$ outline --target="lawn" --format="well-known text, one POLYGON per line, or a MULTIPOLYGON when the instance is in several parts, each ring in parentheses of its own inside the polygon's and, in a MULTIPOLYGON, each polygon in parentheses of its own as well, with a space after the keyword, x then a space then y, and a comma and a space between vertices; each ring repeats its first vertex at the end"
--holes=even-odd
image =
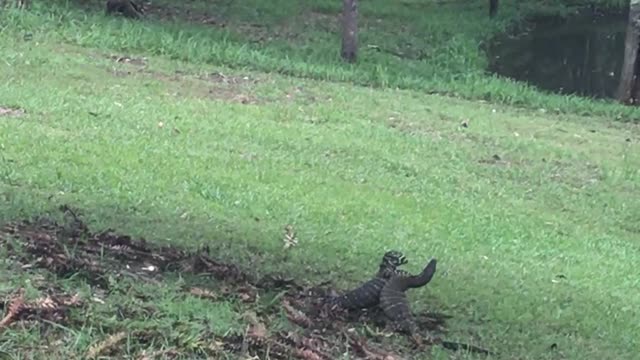
MULTIPOLYGON (((448 314, 446 338, 490 348, 498 359, 636 359, 638 347, 640 292, 635 270, 640 259, 640 127, 635 121, 639 110, 609 103, 551 95, 482 74, 483 59, 476 44, 530 10, 506 4, 501 18, 492 25, 483 17, 477 25, 466 21, 457 40, 445 41, 447 30, 429 31, 427 20, 410 25, 441 39, 430 38, 441 53, 425 62, 366 52, 359 65, 341 65, 327 49, 339 49, 330 31, 317 28, 336 24, 312 17, 314 34, 299 32, 305 24, 289 19, 287 11, 297 11, 288 0, 265 9, 256 2, 231 2, 224 14, 229 24, 223 29, 156 20, 141 24, 70 9, 75 5, 54 4, 49 10, 38 4, 28 13, 12 10, 0 16, 6 25, 0 33, 0 223, 46 214, 56 217, 59 204, 75 207, 92 230, 110 229, 155 243, 193 249, 206 245, 214 258, 235 263, 246 273, 258 276, 278 272, 312 284, 331 279, 338 290, 352 287, 374 274, 383 251, 394 248, 408 254, 408 269, 417 273, 431 257, 439 259, 435 278, 427 287, 408 292, 414 313, 441 312, 448 314), (292 225, 299 244, 283 250, 283 228, 292 225), (268 32, 260 27, 260 21, 279 25, 268 32), (258 37, 257 44, 239 45, 249 36, 258 37), (480 24, 488 25, 486 34, 478 31, 480 24)), ((271 331, 296 329, 281 312, 263 316, 264 307, 232 298, 213 301, 184 290, 186 286, 224 294, 225 281, 169 272, 159 281, 140 281, 134 277, 109 277, 106 291, 84 276, 61 276, 39 266, 27 266, 18 241, 0 233, 5 254, 0 271, 0 296, 6 299, 22 286, 30 299, 44 295, 46 290, 80 294, 85 304, 71 313, 66 323, 15 324, 0 333, 0 351, 16 358, 82 358, 92 345, 121 332, 127 335, 112 350, 115 357, 141 359, 155 351, 158 358, 224 358, 218 343, 222 337, 242 333, 256 312, 271 331)), ((410 7, 364 8, 365 44, 374 41, 382 47, 396 42, 386 30, 398 24, 386 17, 407 16, 418 2, 404 1, 410 7)), ((435 347, 410 358, 475 359, 483 356, 450 352, 435 347)), ((452 30, 454 1, 440 7, 442 27, 452 30)), ((313 10, 321 17, 339 8, 323 0, 313 10)), ((470 14, 484 14, 484 2, 464 8, 470 14)), ((411 353, 400 337, 395 351, 411 353)))

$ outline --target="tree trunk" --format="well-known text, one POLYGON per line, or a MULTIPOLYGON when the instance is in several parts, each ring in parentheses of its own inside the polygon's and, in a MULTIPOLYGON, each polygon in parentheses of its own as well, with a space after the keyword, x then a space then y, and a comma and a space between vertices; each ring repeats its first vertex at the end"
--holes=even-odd
POLYGON ((638 74, 639 67, 638 60, 638 53, 640 42, 640 0, 630 0, 629 15, 626 33, 625 47, 623 64, 620 75, 620 81, 618 89, 618 100, 625 103, 634 102, 637 98, 640 90, 638 84, 639 79, 638 74))
POLYGON ((357 57, 358 44, 357 41, 357 17, 358 13, 357 6, 357 0, 343 0, 343 24, 342 45, 341 55, 344 60, 352 63, 356 61, 357 57))
POLYGON ((490 17, 494 17, 497 14, 499 2, 498 0, 489 0, 489 13, 490 17))
POLYGON ((124 16, 124 17, 137 19, 141 17, 143 12, 141 7, 132 0, 108 0, 106 3, 106 14, 120 14, 124 16))

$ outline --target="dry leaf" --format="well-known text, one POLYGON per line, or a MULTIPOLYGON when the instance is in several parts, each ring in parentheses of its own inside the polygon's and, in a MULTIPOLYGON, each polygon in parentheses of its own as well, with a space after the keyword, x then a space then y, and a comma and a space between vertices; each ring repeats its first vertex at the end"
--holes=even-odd
POLYGON ((266 327, 258 318, 257 314, 251 310, 247 312, 243 313, 243 318, 250 324, 247 329, 246 334, 252 341, 260 342, 267 339, 268 332, 266 327))
POLYGON ((399 358, 389 353, 381 351, 376 351, 369 349, 365 339, 359 337, 350 335, 346 332, 342 332, 346 336, 354 350, 366 359, 371 360, 398 360, 399 358))
POLYGON ((294 231, 292 226, 288 224, 288 225, 285 226, 284 231, 285 231, 283 240, 284 244, 284 249, 288 249, 288 248, 296 246, 298 244, 298 240, 297 240, 295 231, 294 231))
POLYGON ((62 299, 62 304, 66 306, 77 306, 81 305, 82 302, 78 293, 74 294, 74 295, 67 299, 62 299))
POLYGON ((147 354, 147 351, 145 350, 135 359, 139 360, 156 360, 162 358, 172 357, 176 357, 180 354, 174 349, 165 349, 163 350, 158 350, 147 354))
POLYGON ((241 293, 240 296, 241 301, 245 302, 252 302, 254 298, 253 297, 251 294, 245 293, 241 293))
POLYGON ((268 333, 267 330, 266 326, 262 323, 261 322, 257 322, 257 323, 251 325, 247 333, 250 338, 255 341, 262 341, 266 339, 268 333))
POLYGON ((126 338, 126 332, 120 332, 115 334, 111 335, 101 342, 95 344, 91 347, 87 353, 87 358, 91 359, 109 351, 114 347, 121 341, 126 338))
POLYGON ((15 296, 10 300, 7 313, 4 318, 0 322, 0 331, 4 329, 12 323, 19 318, 20 313, 24 310, 25 306, 25 302, 24 297, 25 292, 24 288, 20 288, 15 296))
POLYGON ((323 360, 323 358, 319 355, 313 351, 308 349, 297 349, 294 351, 294 355, 304 360, 323 360))
POLYGON ((208 298, 213 300, 217 300, 218 299, 218 295, 213 292, 212 291, 200 288, 194 287, 195 288, 191 288, 189 292, 193 295, 196 296, 204 298, 208 298))
POLYGON ((282 303, 283 307, 285 310, 286 315, 289 320, 303 327, 309 327, 312 325, 312 321, 303 313, 292 306, 287 300, 283 300, 282 303))

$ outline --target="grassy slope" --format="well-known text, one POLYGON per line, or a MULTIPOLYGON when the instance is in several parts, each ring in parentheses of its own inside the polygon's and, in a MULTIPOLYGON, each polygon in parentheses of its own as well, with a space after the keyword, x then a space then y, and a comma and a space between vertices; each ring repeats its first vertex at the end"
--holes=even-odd
MULTIPOLYGON (((523 84, 485 74, 486 56, 477 50, 494 36, 528 15, 539 13, 564 16, 571 14, 577 7, 543 0, 522 2, 511 1, 501 4, 500 15, 491 21, 487 15, 487 3, 480 1, 475 2, 404 0, 396 3, 383 0, 372 0, 361 4, 360 32, 361 58, 357 66, 341 63, 336 39, 339 35, 340 3, 332 0, 225 1, 213 4, 197 1, 186 2, 179 7, 162 5, 171 2, 164 0, 154 1, 146 24, 127 23, 105 18, 100 11, 102 1, 94 0, 69 5, 62 1, 35 4, 30 16, 6 14, 5 20, 9 27, 31 33, 48 34, 72 43, 90 47, 102 47, 167 56, 192 62, 202 62, 328 80, 387 87, 397 87, 452 95, 562 113, 594 114, 627 121, 638 121, 640 114, 637 108, 625 107, 602 101, 590 101, 577 97, 549 95, 523 84), (153 20, 169 18, 176 21, 158 23, 153 20), (369 49, 370 44, 382 48, 382 52, 369 49), (182 22, 186 17, 195 20, 195 24, 182 22), (388 52, 403 53, 402 59, 388 52), (203 21, 214 25, 202 25, 203 21)), ((590 2, 619 6, 619 0, 594 0, 590 2)))
MULTIPOLYGON (((58 35, 43 35, 34 25, 35 38, 27 43, 10 30, 2 33, 3 60, 0 64, 0 106, 22 106, 29 114, 18 118, 0 118, 0 174, 1 218, 6 220, 49 208, 53 202, 73 203, 85 210, 93 225, 188 245, 206 243, 218 248, 220 256, 245 262, 252 259, 256 271, 283 270, 318 281, 336 273, 344 287, 370 273, 382 249, 397 248, 409 253, 414 272, 431 255, 440 259, 439 275, 428 288, 410 294, 416 311, 434 307, 454 315, 450 337, 479 342, 502 353, 500 358, 541 359, 558 357, 547 348, 554 342, 568 359, 634 359, 638 343, 633 334, 638 333, 637 261, 640 208, 637 201, 640 161, 637 126, 611 122, 609 118, 551 114, 400 90, 377 90, 342 84, 321 82, 179 62, 151 56, 146 67, 118 64, 104 57, 105 50, 61 46, 58 35), (282 226, 293 223, 301 241, 287 263, 280 260, 282 226), (205 74, 222 71, 229 83, 205 74), (487 164, 495 153, 503 160, 487 164), (463 120, 469 120, 469 128, 458 127, 463 120)), ((142 324, 135 319, 120 325, 110 318, 114 305, 128 301, 133 284, 122 283, 123 292, 110 295, 105 305, 95 305, 95 317, 85 329, 70 329, 60 354, 78 353, 116 327, 156 327, 166 332, 167 345, 187 343, 195 347, 205 325, 194 321, 176 329, 172 322, 207 310, 217 322, 216 333, 239 325, 234 310, 224 303, 212 311, 209 303, 177 295, 179 282, 134 290, 155 295, 163 316, 142 324)), ((40 337, 36 330, 6 333, 2 350, 29 350, 28 340, 40 337)), ((76 42, 89 46, 119 47, 82 32, 88 26, 78 22, 75 28, 59 28, 62 35, 77 34, 76 42)), ((32 277, 32 273, 4 273, 4 293, 32 277)), ((37 20, 27 16, 19 18, 25 27, 37 20)), ((119 21, 98 24, 106 27, 119 28, 119 21)), ((78 287, 78 280, 69 280, 63 286, 78 287)), ((179 44, 167 40, 166 49, 179 44)))

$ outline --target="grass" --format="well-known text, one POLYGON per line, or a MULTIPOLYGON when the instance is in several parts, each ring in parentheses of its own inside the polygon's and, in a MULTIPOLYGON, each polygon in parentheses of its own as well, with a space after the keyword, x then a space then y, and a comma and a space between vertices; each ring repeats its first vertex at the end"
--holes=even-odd
MULTIPOLYGON (((503 28, 520 12, 507 3, 498 22, 462 22, 460 35, 447 37, 453 8, 478 14, 485 6, 446 4, 439 8, 427 3, 424 18, 412 25, 432 36, 437 56, 419 63, 372 53, 356 66, 340 65, 331 56, 336 43, 317 29, 289 42, 279 38, 256 45, 240 45, 246 34, 192 26, 129 23, 56 5, 26 13, 13 11, 0 15, 10 26, 1 31, 0 106, 24 108, 25 115, 0 117, 0 218, 2 222, 50 211, 56 204, 67 203, 82 208, 92 228, 112 227, 129 234, 188 247, 208 244, 220 258, 236 261, 251 272, 281 271, 316 282, 332 278, 343 289, 370 275, 382 251, 392 248, 408 253, 414 273, 432 256, 440 260, 437 276, 429 286, 409 293, 415 312, 437 309, 452 314, 447 337, 475 342, 499 352, 498 359, 572 359, 635 359, 638 346, 638 281, 634 271, 638 262, 640 154, 637 149, 640 130, 636 124, 612 121, 611 115, 630 116, 638 110, 600 102, 542 94, 527 87, 480 75, 483 62, 474 45, 503 28), (300 241, 285 262, 282 256, 282 227, 293 223, 300 241), (109 55, 147 57, 130 63, 115 62, 109 55), (434 88, 457 93, 461 98, 423 93, 434 88), (30 42, 22 38, 25 31, 34 34, 30 42)), ((0 350, 19 358, 78 357, 114 331, 136 332, 151 329, 160 336, 145 344, 128 337, 120 354, 134 358, 143 350, 177 348, 194 357, 203 354, 211 335, 243 330, 247 308, 232 301, 213 303, 184 294, 179 288, 197 279, 174 277, 161 284, 142 284, 125 279, 114 280, 114 290, 77 316, 82 324, 45 332, 27 327, 3 332, 0 350), (114 315, 123 307, 133 312, 131 316, 114 315)), ((16 268, 14 259, 5 258, 0 275, 4 296, 21 285, 37 297, 44 282, 89 296, 96 290, 80 278, 60 279, 46 271, 16 268)), ((289 7, 264 9, 261 2, 233 4, 224 14, 237 21, 286 23, 289 7)), ((365 16, 409 16, 411 7, 381 8, 363 4, 365 16)), ((380 38, 385 46, 395 41, 385 37, 390 26, 370 22, 362 42, 380 38)), ((335 11, 335 5, 318 1, 320 11, 335 11)), ((448 354, 434 350, 435 358, 447 358, 448 354)))
MULTIPOLYGON (((339 1, 299 1, 281 0, 277 2, 249 1, 229 1, 213 5, 195 1, 181 7, 163 7, 168 1, 154 2, 155 6, 149 10, 149 21, 142 24, 106 18, 98 10, 102 6, 91 2, 89 7, 67 2, 37 3, 29 14, 8 13, 4 19, 10 28, 32 33, 39 38, 51 38, 78 45, 141 52, 194 62, 214 64, 325 80, 347 82, 370 86, 419 90, 536 109, 543 108, 551 112, 606 116, 626 121, 638 121, 638 111, 634 108, 621 106, 610 101, 589 100, 575 96, 561 96, 545 93, 527 85, 486 74, 487 58, 480 49, 494 37, 530 15, 541 14, 567 16, 576 10, 576 4, 566 5, 561 2, 536 1, 528 2, 505 2, 501 7, 499 16, 492 20, 487 17, 487 4, 480 2, 430 2, 407 0, 397 5, 382 0, 368 1, 361 5, 360 33, 361 55, 357 65, 343 64, 339 58, 339 1), (202 20, 213 21, 214 25, 201 25, 202 20), (371 49, 370 45, 380 48, 381 52, 371 49), (169 22, 156 20, 170 18, 169 22), (390 54, 401 53, 401 57, 390 54)), ((590 1, 615 8, 622 6, 619 1, 590 1)))

